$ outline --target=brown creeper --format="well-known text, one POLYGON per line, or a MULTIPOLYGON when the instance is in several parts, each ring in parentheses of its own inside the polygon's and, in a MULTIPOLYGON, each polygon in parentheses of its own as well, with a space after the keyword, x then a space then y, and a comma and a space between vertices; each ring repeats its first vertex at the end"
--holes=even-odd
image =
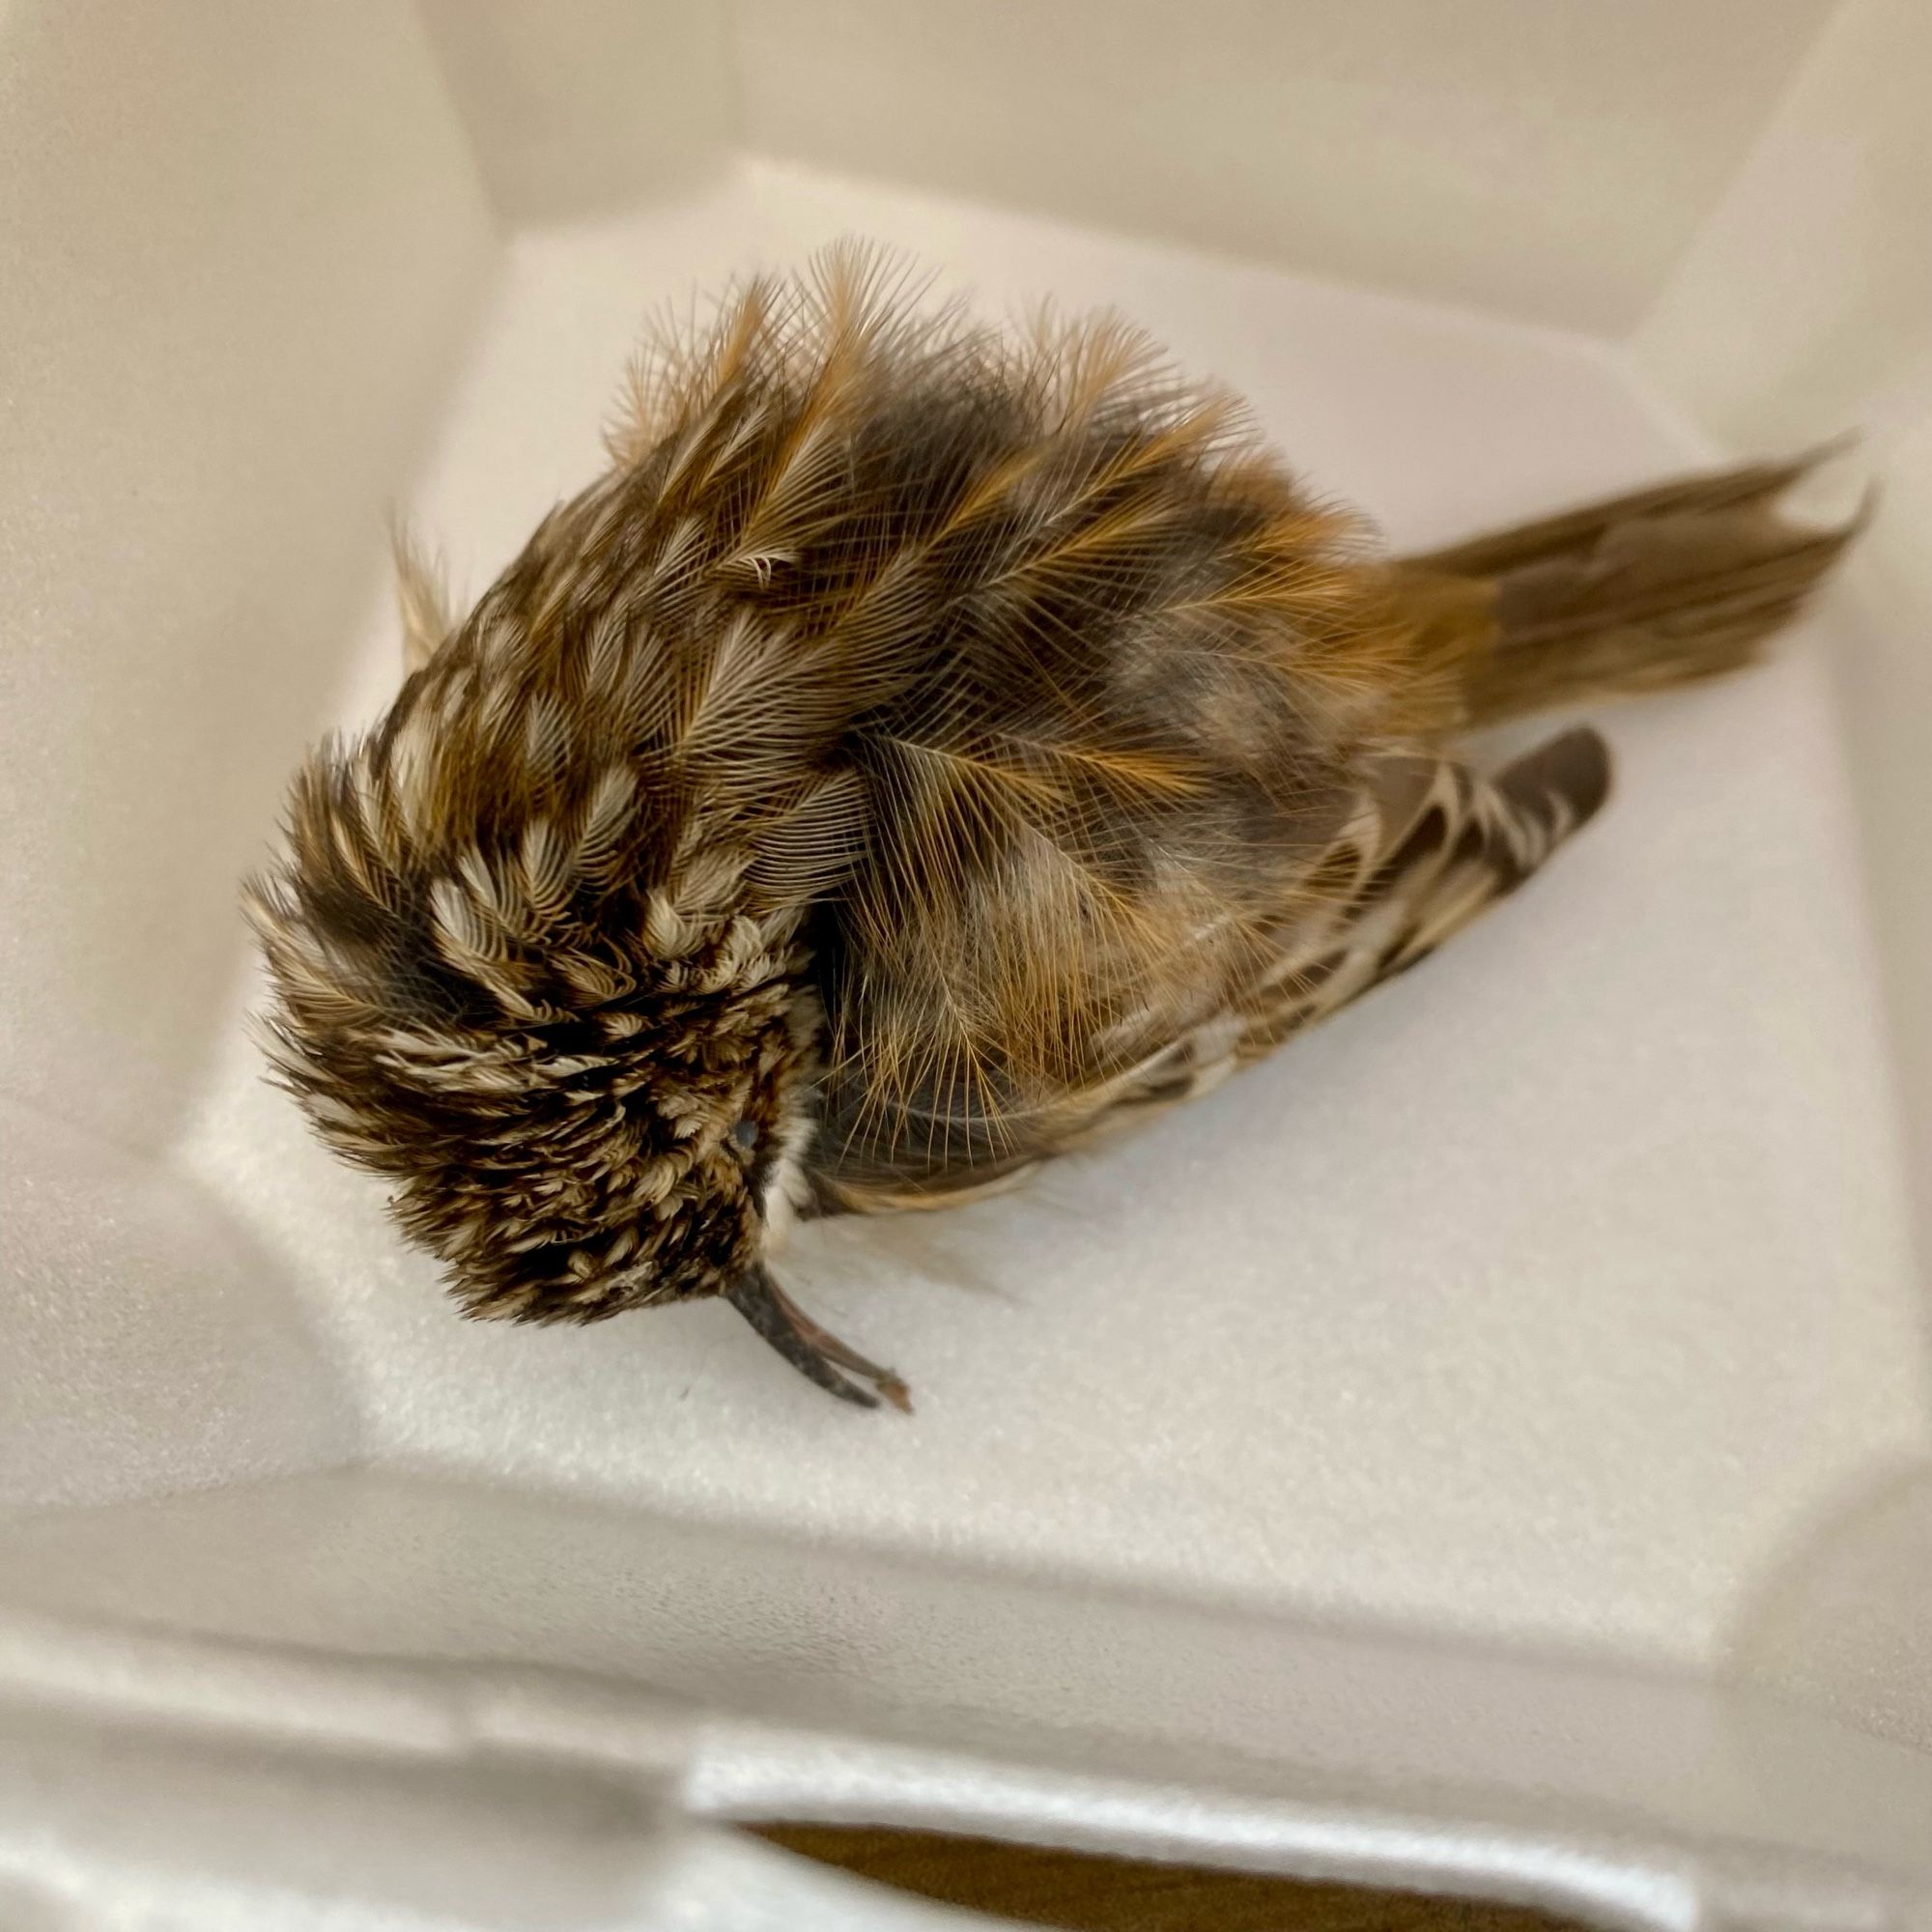
POLYGON ((1010 1180, 1096 1132, 1186 1097, 1414 962, 1533 871, 1604 800, 1608 756, 1595 732, 1573 729, 1492 776, 1453 749, 1459 731, 1550 704, 1691 679, 1740 665, 1800 604, 1850 533, 1798 529, 1774 509, 1806 460, 1690 479, 1419 559, 1380 559, 1352 520, 1302 492, 1227 395, 1179 381, 1139 334, 1109 319, 1007 336, 934 307, 878 256, 840 248, 794 283, 750 282, 696 339, 661 342, 638 370, 607 474, 553 512, 467 618, 445 626, 418 585, 404 601, 415 668, 380 725, 314 753, 294 782, 286 855, 250 892, 273 983, 276 1067, 331 1148, 390 1179, 402 1229, 440 1257, 466 1313, 523 1321, 585 1321, 685 1297, 724 1294, 799 1370, 848 1401, 906 1400, 901 1382, 813 1324, 777 1287, 767 1254, 784 1215, 942 1206, 1010 1180))

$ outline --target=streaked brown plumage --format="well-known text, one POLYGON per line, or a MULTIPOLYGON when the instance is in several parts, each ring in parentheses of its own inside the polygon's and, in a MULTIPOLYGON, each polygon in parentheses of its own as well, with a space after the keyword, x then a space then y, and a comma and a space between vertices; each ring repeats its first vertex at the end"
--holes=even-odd
POLYGON ((391 1179, 403 1229, 441 1258, 467 1313, 526 1321, 589 1321, 662 1301, 724 1293, 806 1374, 853 1401, 904 1386, 810 1323, 775 1287, 765 1255, 781 1213, 942 1206, 1007 1181, 1098 1131, 1191 1094, 1411 963, 1524 878, 1602 803, 1609 768, 1596 734, 1572 730, 1491 778, 1458 758, 1457 732, 1551 703, 1678 682, 1740 665, 1795 610, 1848 537, 1785 524, 1774 506, 1805 461, 1694 479, 1420 559, 1383 561, 1351 518, 1308 497, 1262 444, 1234 398, 1179 381, 1138 333, 1110 319, 1005 337, 936 307, 881 257, 845 247, 794 283, 751 282, 696 339, 662 342, 639 365, 604 477, 552 514, 466 619, 445 623, 416 570, 404 572, 412 673, 386 719, 355 744, 323 746, 295 781, 287 855, 250 893, 275 987, 275 1064, 332 1148, 391 1179))

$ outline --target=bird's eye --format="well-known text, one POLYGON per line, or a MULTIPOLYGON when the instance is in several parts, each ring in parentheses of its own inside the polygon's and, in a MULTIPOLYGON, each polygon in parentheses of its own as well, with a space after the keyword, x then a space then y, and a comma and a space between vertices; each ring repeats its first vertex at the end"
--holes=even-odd
POLYGON ((756 1123, 749 1119, 740 1119, 730 1130, 730 1139, 740 1151, 750 1154, 756 1147, 759 1139, 759 1130, 756 1123))

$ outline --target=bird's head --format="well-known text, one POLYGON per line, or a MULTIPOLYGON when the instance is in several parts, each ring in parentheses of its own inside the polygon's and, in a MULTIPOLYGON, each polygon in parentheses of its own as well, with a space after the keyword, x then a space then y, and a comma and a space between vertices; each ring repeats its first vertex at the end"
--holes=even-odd
POLYGON ((392 1209, 405 1232, 447 1264, 449 1287, 469 1315, 529 1321, 591 1321, 636 1307, 725 1292, 762 1262, 766 1227, 782 1207, 809 1122, 816 1013, 789 920, 761 920, 739 905, 729 866, 657 881, 614 878, 596 861, 608 819, 632 788, 623 775, 560 788, 552 810, 480 838, 412 837, 384 770, 380 735, 348 752, 325 749, 303 769, 295 790, 288 856, 249 893, 276 996, 270 1026, 276 1069, 330 1148, 393 1183, 392 1209))
POLYGON ((733 754, 729 729, 696 732, 685 676, 667 694, 633 672, 638 660, 667 656, 638 627, 612 651, 593 598, 545 631, 532 618, 546 581, 530 573, 493 593, 411 679, 384 724, 355 743, 324 745, 300 769, 292 791, 283 854, 247 891, 273 988, 268 1043, 277 1073, 330 1149, 388 1180, 401 1229, 444 1263, 448 1289, 469 1316, 526 1322, 590 1322, 632 1309, 723 1293, 797 1361, 764 1259, 773 1229, 795 1200, 811 1122, 820 1015, 799 929, 816 879, 810 854, 838 847, 850 810, 840 786, 733 754))

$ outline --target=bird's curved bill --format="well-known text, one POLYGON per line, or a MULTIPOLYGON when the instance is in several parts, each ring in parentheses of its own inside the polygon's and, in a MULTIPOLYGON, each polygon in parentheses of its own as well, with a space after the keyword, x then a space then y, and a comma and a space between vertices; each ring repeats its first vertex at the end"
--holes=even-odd
POLYGON ((806 1316, 759 1264, 747 1271, 725 1293, 725 1297, 770 1346, 817 1386, 845 1401, 869 1408, 882 1399, 907 1414, 912 1407, 908 1387, 895 1374, 868 1360, 806 1316))

